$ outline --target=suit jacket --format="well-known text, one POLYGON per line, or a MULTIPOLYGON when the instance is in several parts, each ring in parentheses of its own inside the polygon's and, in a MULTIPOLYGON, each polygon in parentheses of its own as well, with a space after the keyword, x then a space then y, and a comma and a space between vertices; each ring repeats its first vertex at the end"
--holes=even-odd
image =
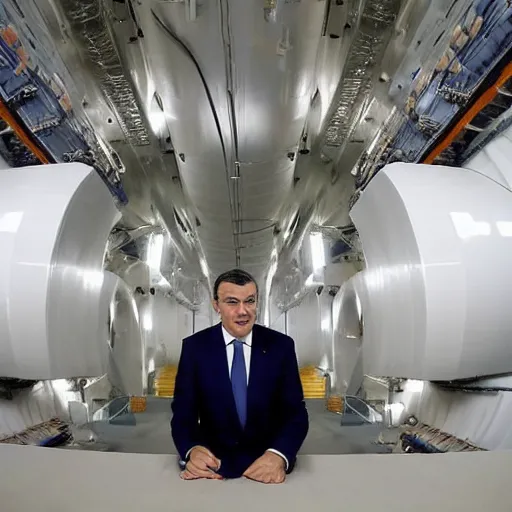
POLYGON ((240 425, 233 395, 222 328, 220 323, 184 339, 176 379, 174 399, 172 405, 173 416, 171 422, 172 435, 180 456, 184 460, 188 451, 196 445, 206 446, 221 462, 220 474, 227 478, 238 478, 259 457, 269 448, 273 448, 286 456, 289 462, 289 472, 293 467, 297 453, 308 433, 308 415, 305 405, 293 339, 285 335, 259 325, 254 325, 253 332, 247 402, 247 419, 245 429, 240 425))

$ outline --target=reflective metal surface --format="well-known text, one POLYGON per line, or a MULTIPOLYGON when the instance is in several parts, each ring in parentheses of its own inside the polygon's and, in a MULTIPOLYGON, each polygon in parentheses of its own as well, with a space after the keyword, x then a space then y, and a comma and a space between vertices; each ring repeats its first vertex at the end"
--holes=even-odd
MULTIPOLYGON (((29 0, 24 7, 31 20, 41 19, 40 27, 69 71, 65 78, 74 108, 94 126, 97 140, 93 149, 105 159, 117 162, 129 203, 121 209, 123 218, 110 242, 110 253, 134 246, 133 258, 143 259, 149 237, 136 234, 165 233, 168 258, 162 259, 161 275, 168 278, 177 269, 192 282, 210 285, 219 272, 238 265, 250 271, 261 282, 263 314, 268 313, 269 293, 275 275, 275 286, 299 272, 307 277, 309 263, 299 250, 312 226, 349 226, 349 210, 386 155, 385 149, 404 122, 403 111, 415 66, 431 67, 449 36, 449 31, 470 3, 439 0, 433 2, 332 0, 262 2, 258 0, 241 3, 230 0, 186 2, 159 0, 117 2, 113 0, 29 0)), ((306 291, 304 283, 297 293, 306 291)))

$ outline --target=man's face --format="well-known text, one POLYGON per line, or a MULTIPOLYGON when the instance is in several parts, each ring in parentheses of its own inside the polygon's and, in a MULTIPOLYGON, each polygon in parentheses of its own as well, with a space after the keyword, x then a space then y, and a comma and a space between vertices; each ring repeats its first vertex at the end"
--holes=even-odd
POLYGON ((237 338, 244 338, 252 329, 256 319, 257 295, 257 291, 255 283, 248 283, 242 286, 226 282, 222 282, 219 286, 218 291, 218 300, 213 302, 215 309, 220 313, 223 326, 232 335, 237 338))

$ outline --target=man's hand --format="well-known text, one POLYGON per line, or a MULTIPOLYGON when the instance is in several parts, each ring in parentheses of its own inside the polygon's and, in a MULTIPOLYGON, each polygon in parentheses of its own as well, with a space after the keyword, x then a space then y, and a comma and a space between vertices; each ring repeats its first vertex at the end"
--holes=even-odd
POLYGON ((282 457, 272 452, 265 452, 262 456, 257 459, 243 474, 244 477, 263 483, 272 483, 276 484, 283 483, 286 475, 285 470, 285 462, 282 457))
POLYGON ((222 476, 214 472, 220 468, 220 460, 215 457, 206 447, 198 446, 192 449, 190 456, 185 469, 180 475, 183 480, 192 480, 204 478, 221 480, 222 476))

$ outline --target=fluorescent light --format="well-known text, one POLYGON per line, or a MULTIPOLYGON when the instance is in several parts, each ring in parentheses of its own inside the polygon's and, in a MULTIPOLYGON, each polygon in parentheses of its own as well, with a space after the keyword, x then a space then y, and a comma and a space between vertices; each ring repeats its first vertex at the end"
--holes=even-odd
POLYGON ((153 327, 152 317, 151 312, 147 311, 146 311, 143 317, 143 327, 145 331, 152 331, 153 327))
POLYGON ((404 389, 405 391, 414 392, 422 392, 424 387, 424 381, 419 380, 415 380, 409 379, 405 384, 404 389))
POLYGON ((147 257, 147 263, 150 268, 159 272, 161 263, 163 248, 163 234, 152 234, 150 240, 148 248, 147 257))
POLYGON ((323 239, 321 233, 315 233, 310 235, 311 248, 312 252, 312 262, 314 271, 317 271, 321 269, 325 266, 325 256, 323 239))

